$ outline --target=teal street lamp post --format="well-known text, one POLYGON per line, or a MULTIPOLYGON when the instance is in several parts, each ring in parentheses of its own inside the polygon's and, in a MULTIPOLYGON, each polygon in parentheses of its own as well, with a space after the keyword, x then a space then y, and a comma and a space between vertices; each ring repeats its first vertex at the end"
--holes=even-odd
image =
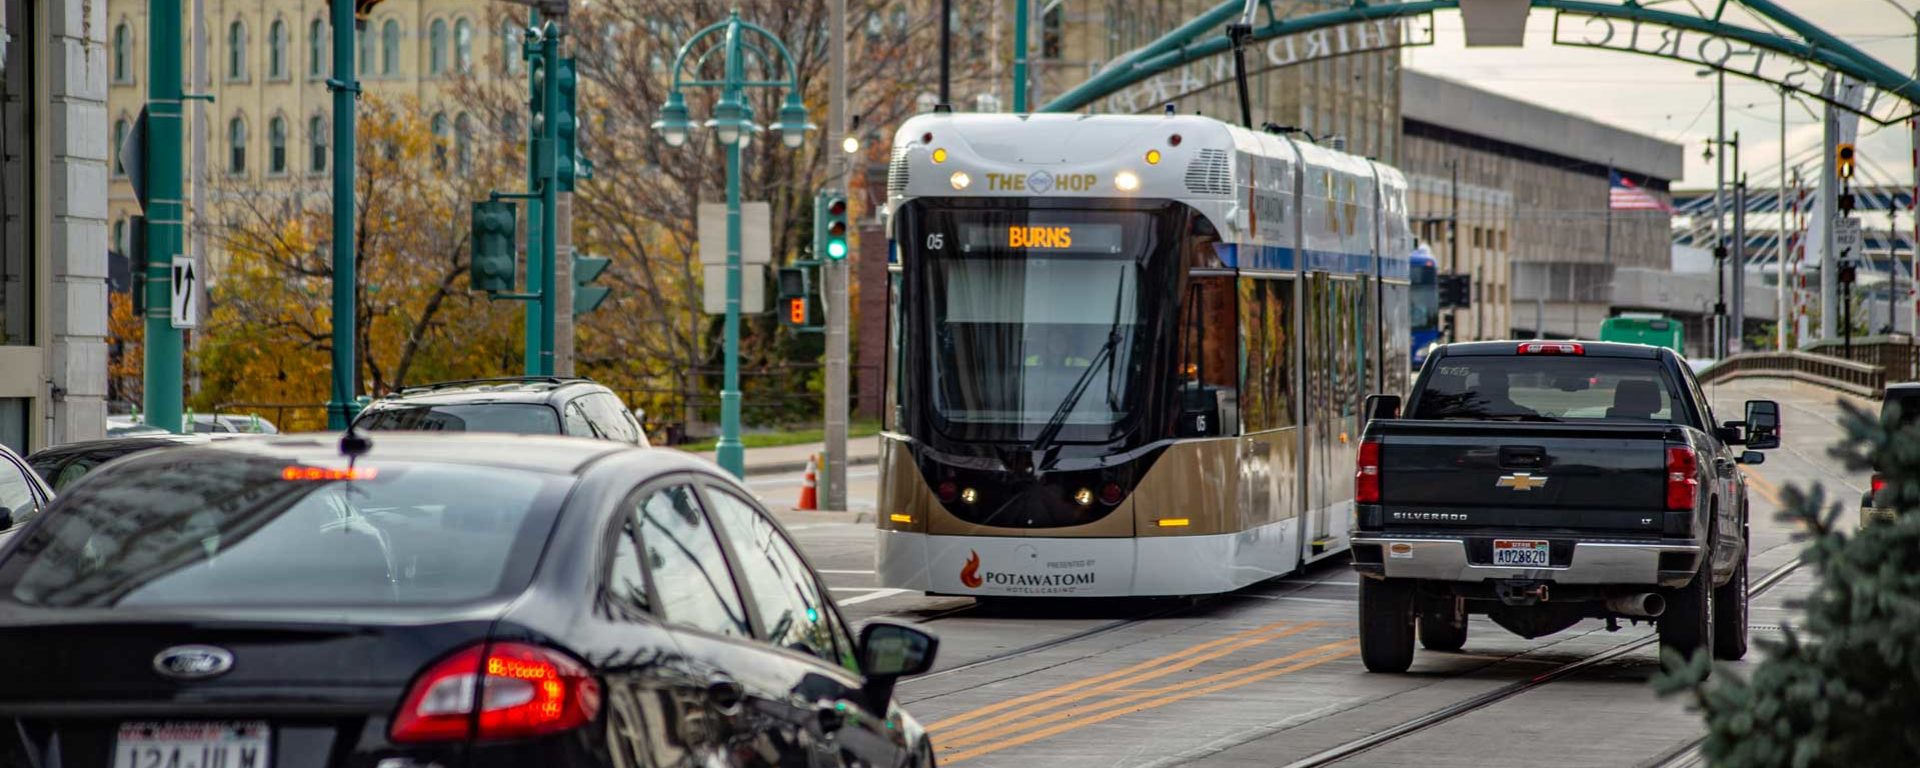
POLYGON ((685 145, 692 126, 682 87, 718 88, 721 95, 704 127, 711 129, 726 151, 727 205, 726 232, 726 307, 724 329, 724 377, 721 395, 721 435, 716 447, 716 461, 734 475, 744 477, 744 450, 741 441, 741 396, 739 376, 739 345, 742 281, 740 191, 740 154, 758 130, 746 93, 750 88, 789 89, 775 128, 788 148, 799 148, 811 126, 800 95, 795 64, 785 45, 770 31, 740 19, 736 9, 727 19, 698 31, 679 49, 672 70, 672 83, 666 104, 661 108, 660 119, 651 125, 671 148, 685 145), (785 79, 748 80, 746 56, 759 57, 769 70, 784 64, 785 79), (721 54, 724 76, 718 80, 697 77, 713 54, 721 54), (689 55, 702 41, 718 35, 722 38, 709 44, 693 61, 691 80, 681 77, 689 55), (778 53, 779 61, 766 60, 766 49, 747 41, 750 34, 778 53))

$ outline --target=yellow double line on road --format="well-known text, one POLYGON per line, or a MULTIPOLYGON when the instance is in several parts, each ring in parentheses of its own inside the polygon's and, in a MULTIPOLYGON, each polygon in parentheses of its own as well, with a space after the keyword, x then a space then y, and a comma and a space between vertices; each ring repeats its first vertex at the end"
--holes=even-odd
POLYGON ((1024 744, 1103 721, 1258 682, 1357 654, 1358 649, 1349 638, 1184 682, 1144 689, 1135 686, 1256 646, 1318 627, 1320 622, 1292 624, 1282 622, 1224 637, 1104 674, 983 707, 929 725, 942 762, 953 763, 1024 744), (1116 694, 1079 707, 1064 706, 1104 694, 1116 694))
POLYGON ((1780 488, 1775 484, 1752 469, 1743 467, 1742 472, 1750 487, 1766 500, 1777 508, 1783 505, 1780 488))

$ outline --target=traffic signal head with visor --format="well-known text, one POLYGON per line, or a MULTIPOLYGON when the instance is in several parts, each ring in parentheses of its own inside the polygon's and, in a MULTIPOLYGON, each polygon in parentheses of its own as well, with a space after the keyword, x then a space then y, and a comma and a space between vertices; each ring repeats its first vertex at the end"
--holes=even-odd
POLYGON ((817 211, 816 229, 820 234, 818 239, 819 251, 816 257, 831 261, 838 261, 846 259, 849 253, 848 236, 848 218, 849 206, 847 196, 836 190, 827 190, 820 193, 817 211))
POLYGON ((501 201, 475 202, 472 207, 470 290, 493 292, 511 291, 514 287, 516 269, 515 240, 517 221, 513 204, 501 201))
POLYGON ((1855 146, 1850 143, 1841 143, 1836 146, 1835 152, 1836 166, 1836 172, 1839 178, 1848 179, 1853 178, 1855 163, 1855 146))

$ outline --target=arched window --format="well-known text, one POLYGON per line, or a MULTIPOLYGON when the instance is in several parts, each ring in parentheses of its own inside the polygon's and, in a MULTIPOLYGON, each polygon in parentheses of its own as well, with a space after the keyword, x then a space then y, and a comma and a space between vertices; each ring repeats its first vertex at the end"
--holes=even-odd
POLYGON ((318 79, 324 76, 326 65, 326 58, 330 42, 327 25, 321 20, 316 18, 309 23, 309 43, 310 51, 308 77, 318 79))
POLYGON ((386 76, 396 76, 400 74, 401 38, 401 29, 399 23, 395 20, 390 19, 383 24, 382 35, 382 74, 386 76))
POLYGON ((112 68, 114 81, 123 83, 131 81, 131 60, 132 54, 131 47, 132 43, 130 26, 123 21, 115 28, 113 43, 113 57, 112 68))
POLYGON ((246 63, 246 47, 247 43, 245 27, 243 21, 235 20, 230 24, 227 37, 228 53, 227 78, 232 81, 242 81, 247 77, 246 63))
POLYGON ((505 74, 515 74, 519 72, 522 59, 520 47, 521 29, 511 20, 504 21, 499 33, 500 57, 499 68, 505 74))
POLYGON ((447 51, 447 26, 444 19, 436 19, 431 22, 429 36, 429 73, 432 77, 441 75, 445 70, 447 51))
POLYGON ((231 119, 229 123, 228 139, 229 143, 229 164, 228 173, 235 176, 246 175, 246 147, 247 135, 246 126, 243 118, 236 116, 231 119))
POLYGON ((466 74, 472 72, 472 40, 473 32, 471 22, 466 19, 461 19, 456 22, 454 35, 455 55, 455 65, 459 73, 466 74))
POLYGON ((319 115, 314 115, 309 119, 308 129, 311 152, 309 171, 316 174, 324 173, 327 169, 327 142, 330 136, 329 129, 324 118, 319 115))
POLYGON ((375 71, 375 55, 377 44, 376 36, 367 32, 358 33, 359 52, 358 75, 363 76, 371 76, 375 71))
POLYGON ((288 76, 287 57, 287 49, 289 44, 287 27, 284 21, 276 19, 270 26, 269 39, 269 79, 283 79, 288 76))
POLYGON ((115 220, 113 232, 113 249, 125 254, 128 249, 127 234, 127 221, 124 219, 115 220))
POLYGON ((457 116, 454 127, 456 151, 456 167, 459 173, 464 175, 470 171, 472 162, 472 119, 468 113, 462 112, 457 116))
POLYGON ((448 119, 444 113, 436 113, 431 119, 431 131, 435 140, 434 147, 435 169, 444 171, 447 166, 447 146, 451 138, 451 127, 448 119))
POLYGON ((269 174, 278 175, 286 173, 287 169, 287 137, 286 122, 283 117, 275 116, 270 120, 269 129, 269 174))
POLYGON ((126 118, 120 118, 115 122, 113 132, 113 145, 109 148, 113 158, 113 173, 117 176, 126 176, 126 170, 124 166, 123 148, 130 129, 129 123, 126 118))

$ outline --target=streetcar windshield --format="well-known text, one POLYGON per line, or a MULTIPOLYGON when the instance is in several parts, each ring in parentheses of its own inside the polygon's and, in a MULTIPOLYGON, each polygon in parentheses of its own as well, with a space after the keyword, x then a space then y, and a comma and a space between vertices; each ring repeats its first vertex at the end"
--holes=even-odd
POLYGON ((1413 332, 1437 331, 1438 308, 1437 267, 1432 261, 1416 261, 1411 267, 1411 295, 1409 299, 1410 319, 1413 332))
POLYGON ((1155 221, 1149 212, 1038 210, 930 211, 922 260, 928 302, 933 413, 945 432, 958 439, 1036 441, 1044 435, 1063 442, 1109 440, 1122 431, 1136 401, 1131 372, 1137 367, 1137 341, 1141 335, 1142 265, 1152 251, 1155 221))

